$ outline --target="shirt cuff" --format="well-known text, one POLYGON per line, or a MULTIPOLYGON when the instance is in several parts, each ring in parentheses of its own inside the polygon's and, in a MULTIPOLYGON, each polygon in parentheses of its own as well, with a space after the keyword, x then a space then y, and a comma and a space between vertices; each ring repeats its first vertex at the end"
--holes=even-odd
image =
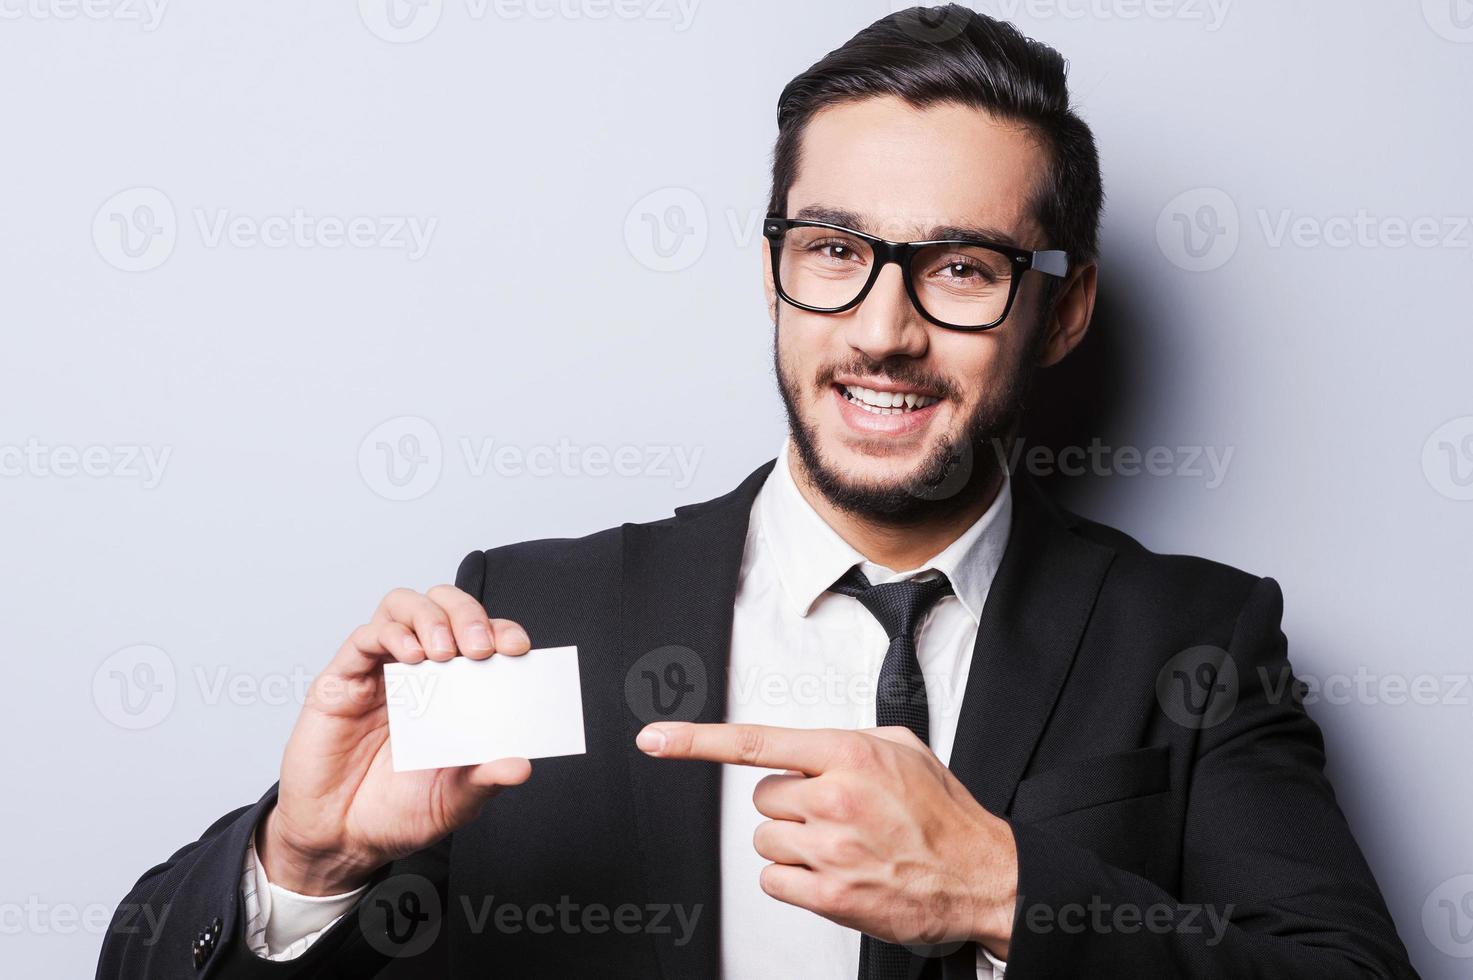
POLYGON ((976 961, 978 980, 1004 980, 1006 967, 1006 962, 999 959, 992 955, 982 944, 978 943, 976 961))
POLYGON ((246 915, 246 943, 253 953, 262 958, 273 961, 291 960, 301 955, 351 908, 366 889, 365 885, 346 893, 330 896, 306 896, 270 883, 255 848, 253 833, 243 862, 240 889, 246 915))

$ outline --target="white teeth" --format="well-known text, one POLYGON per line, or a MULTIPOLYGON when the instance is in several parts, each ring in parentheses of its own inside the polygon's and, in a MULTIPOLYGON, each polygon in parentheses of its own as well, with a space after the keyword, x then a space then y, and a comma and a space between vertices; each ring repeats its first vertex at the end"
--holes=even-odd
POLYGON ((856 385, 846 385, 845 390, 851 401, 876 414, 897 414, 917 408, 925 408, 940 400, 935 397, 913 393, 879 392, 856 385))

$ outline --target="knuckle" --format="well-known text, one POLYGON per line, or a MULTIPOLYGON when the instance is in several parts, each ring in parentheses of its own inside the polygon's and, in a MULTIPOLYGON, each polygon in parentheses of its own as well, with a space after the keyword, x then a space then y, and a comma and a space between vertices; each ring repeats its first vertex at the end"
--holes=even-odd
POLYGON ((814 895, 818 907, 828 914, 842 914, 848 907, 851 900, 850 889, 846 883, 835 878, 824 876, 816 885, 814 895))
POLYGON ((843 768, 859 769, 868 768, 876 762, 877 750, 873 739, 860 735, 852 735, 843 739, 837 751, 837 760, 843 768))
POLYGON ((858 842, 847 836, 834 836, 825 841, 820 848, 821 857, 829 866, 850 867, 857 865, 865 849, 858 842))
POLYGON ((830 782, 815 787, 815 797, 813 801, 813 808, 815 815, 827 820, 838 822, 848 821, 854 815, 854 802, 851 793, 842 786, 830 782))
POLYGON ((736 732, 736 754, 738 759, 742 764, 753 765, 761 758, 764 741, 763 733, 755 727, 743 726, 736 732))

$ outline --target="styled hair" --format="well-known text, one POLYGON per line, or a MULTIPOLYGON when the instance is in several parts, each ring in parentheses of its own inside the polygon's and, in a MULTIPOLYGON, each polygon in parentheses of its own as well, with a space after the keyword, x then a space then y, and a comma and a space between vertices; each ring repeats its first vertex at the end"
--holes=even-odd
POLYGON ((940 7, 902 10, 876 21, 789 82, 782 91, 777 106, 778 135, 773 152, 769 213, 785 215, 788 192, 799 171, 803 134, 811 117, 826 107, 882 96, 897 96, 918 109, 949 102, 984 110, 1004 121, 1021 124, 1043 145, 1050 164, 1035 186, 1031 209, 1047 240, 1041 247, 1066 250, 1072 267, 1096 261, 1103 192, 1097 149, 1091 129, 1069 106, 1065 59, 1053 48, 1023 35, 1016 27, 955 3, 940 7))

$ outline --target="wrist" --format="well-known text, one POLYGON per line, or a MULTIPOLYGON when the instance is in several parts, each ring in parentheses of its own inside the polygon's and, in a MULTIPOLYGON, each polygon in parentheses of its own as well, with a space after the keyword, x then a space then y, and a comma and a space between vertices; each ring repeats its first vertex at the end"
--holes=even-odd
POLYGON ((991 831, 987 836, 989 843, 984 852, 984 860, 974 879, 980 884, 973 910, 974 914, 970 930, 971 939, 984 947, 999 960, 1007 960, 1012 931, 1017 909, 1018 865, 1016 843, 1010 824, 999 818, 991 817, 991 831))
POLYGON ((257 829, 255 844, 258 856, 271 884, 301 895, 318 897, 337 895, 352 891, 368 881, 377 865, 370 865, 333 850, 303 847, 283 832, 282 818, 274 806, 257 829))

